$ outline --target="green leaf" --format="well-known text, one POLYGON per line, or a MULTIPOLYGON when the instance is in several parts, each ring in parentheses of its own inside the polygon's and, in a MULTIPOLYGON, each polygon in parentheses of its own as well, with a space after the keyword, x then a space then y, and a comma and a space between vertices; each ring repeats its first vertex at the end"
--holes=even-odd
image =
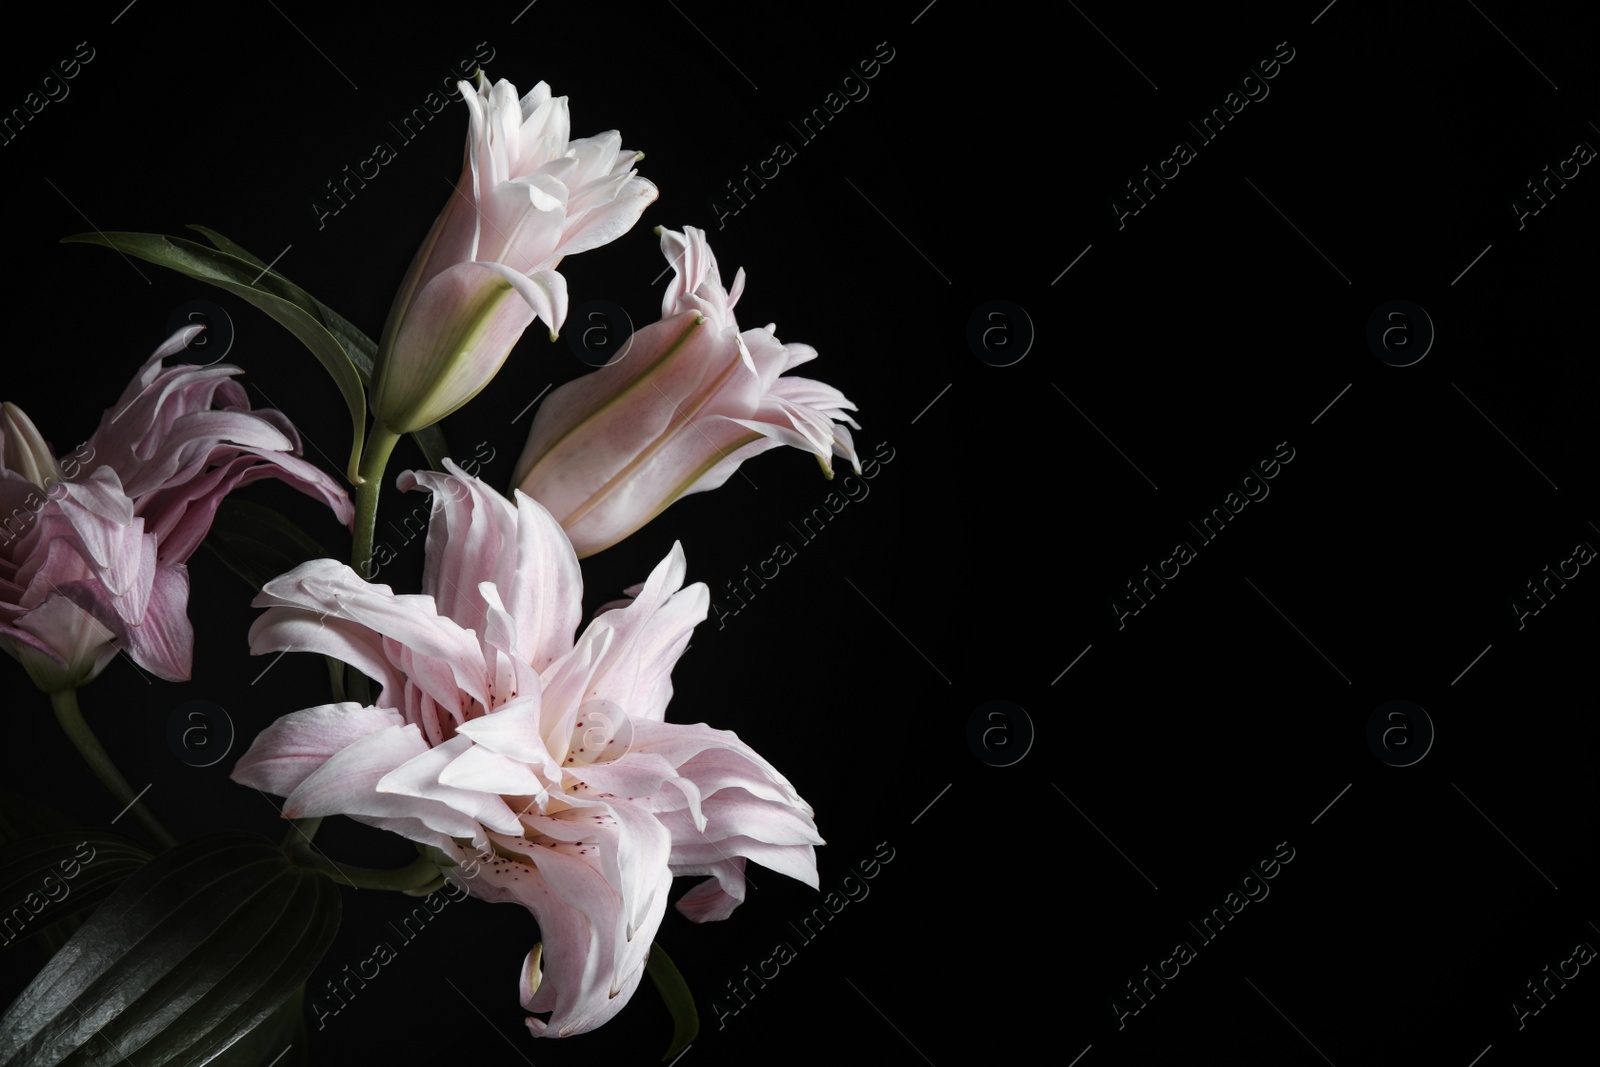
POLYGON ((122 883, 34 979, 0 1019, 0 1063, 8 1067, 112 1067, 136 1056, 138 1067, 197 1067, 212 1060, 268 1018, 310 975, 334 939, 340 918, 339 890, 325 876, 294 866, 282 851, 258 835, 227 831, 186 843, 162 853, 122 883))
POLYGON ((227 498, 218 508, 211 529, 203 543, 224 563, 258 590, 268 581, 288 572, 308 560, 324 558, 330 555, 319 543, 275 510, 252 502, 236 498, 227 498))
POLYGON ((309 308, 301 302, 309 299, 304 292, 261 266, 258 260, 243 258, 180 238, 132 232, 94 232, 65 237, 64 243, 98 244, 177 271, 189 277, 213 284, 250 302, 292 332, 329 371, 346 402, 352 419, 353 443, 346 473, 350 480, 356 482, 365 430, 366 402, 362 379, 346 347, 338 340, 313 303, 309 308))
MULTIPOLYGON (((286 295, 292 294, 296 304, 309 311, 314 309, 325 326, 344 347, 359 375, 363 386, 370 386, 378 345, 366 334, 332 309, 273 270, 272 275, 281 282, 286 295)), ((442 460, 451 453, 439 425, 414 432, 410 435, 421 451, 430 468, 437 471, 443 471, 442 460)), ((199 232, 220 249, 261 269, 267 269, 266 263, 223 235, 206 227, 191 224, 188 228, 199 232)))
POLYGON ((309 1062, 309 1044, 304 1007, 304 986, 294 991, 272 1014, 219 1056, 209 1061, 206 1067, 305 1067, 309 1062))
POLYGON ((108 896, 120 883, 151 860, 149 850, 119 835, 95 830, 64 830, 33 837, 0 847, 0 951, 43 930, 49 925, 93 907, 108 896))
MULTIPOLYGON (((378 346, 370 337, 339 314, 276 271, 272 271, 272 276, 281 283, 284 294, 305 310, 316 314, 324 325, 341 343, 355 366, 364 386, 369 384, 378 346)), ((190 224, 189 228, 202 234, 220 250, 252 264, 259 270, 268 270, 268 264, 225 236, 206 227, 190 224)))
POLYGON ((694 1041, 699 1029, 699 1017, 693 997, 683 976, 658 941, 652 945, 647 960, 647 971, 672 1016, 674 1027, 671 1043, 662 1057, 663 1063, 673 1060, 694 1041))

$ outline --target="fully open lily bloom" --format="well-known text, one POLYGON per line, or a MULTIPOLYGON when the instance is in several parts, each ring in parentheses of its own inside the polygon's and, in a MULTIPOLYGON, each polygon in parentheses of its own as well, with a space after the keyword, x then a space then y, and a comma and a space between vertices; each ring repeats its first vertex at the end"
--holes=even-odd
POLYGON ((447 460, 448 473, 404 474, 400 484, 434 493, 421 595, 398 595, 332 560, 311 561, 267 584, 255 604, 269 608, 250 632, 254 654, 290 649, 325 653, 353 665, 382 686, 375 705, 329 704, 284 716, 260 735, 232 773, 235 781, 286 797, 283 815, 294 818, 344 814, 442 850, 456 865, 446 875, 477 898, 523 904, 536 916, 542 938, 525 959, 520 988, 524 1008, 551 1016, 526 1020, 535 1035, 564 1036, 596 1028, 620 1010, 638 984, 675 875, 713 875, 676 903, 694 921, 725 918, 743 898, 747 858, 816 887, 814 814, 786 778, 730 731, 665 721, 672 669, 709 605, 704 583, 682 588, 686 565, 679 545, 656 566, 628 606, 603 612, 574 640, 581 610, 581 576, 574 550, 549 512, 521 493, 512 503, 447 460))
POLYGON ((151 356, 88 441, 75 453, 59 459, 29 418, 16 405, 5 403, 0 443, 0 645, 21 661, 39 688, 52 693, 80 686, 97 675, 121 647, 136 664, 169 681, 187 680, 192 664, 193 631, 186 613, 189 586, 186 561, 200 545, 223 498, 236 487, 264 478, 277 478, 328 504, 344 524, 353 518, 347 494, 333 479, 299 457, 301 439, 285 416, 275 410, 252 410, 232 366, 161 365, 165 357, 182 350, 201 327, 188 327, 174 335, 151 356))
POLYGON ((771 325, 741 332, 732 311, 745 285, 742 268, 726 291, 702 231, 687 226, 684 235, 661 229, 661 246, 676 274, 663 299, 662 319, 632 335, 621 358, 552 392, 538 410, 512 481, 556 515, 582 557, 602 551, 647 523, 679 497, 721 486, 746 458, 785 444, 813 452, 827 477, 832 478, 831 456, 846 457, 859 475, 862 469, 846 424, 860 428, 847 413, 856 409, 837 389, 811 379, 780 376, 818 355, 809 345, 779 343, 771 325))
POLYGON ((554 98, 544 81, 519 100, 514 86, 503 79, 490 87, 480 71, 478 90, 465 81, 458 83, 472 118, 461 180, 417 253, 391 310, 382 348, 387 354, 372 385, 372 407, 378 419, 393 433, 409 432, 435 423, 469 401, 491 380, 535 316, 545 322, 553 340, 567 316, 567 283, 555 269, 561 258, 607 244, 629 230, 659 191, 632 169, 643 153, 623 149, 617 131, 570 141, 567 98, 554 98))

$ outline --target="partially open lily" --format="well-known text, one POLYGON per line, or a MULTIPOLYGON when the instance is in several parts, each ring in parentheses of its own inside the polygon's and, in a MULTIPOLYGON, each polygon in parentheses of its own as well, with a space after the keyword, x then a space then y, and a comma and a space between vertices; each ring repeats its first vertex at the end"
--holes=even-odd
POLYGON ((15 404, 5 403, 0 443, 0 646, 21 661, 38 687, 51 694, 78 687, 99 674, 120 647, 141 667, 169 681, 187 680, 191 670, 193 633, 186 611, 189 589, 186 561, 201 544, 223 498, 238 486, 264 478, 280 479, 325 502, 346 525, 353 509, 342 487, 299 455, 301 439, 286 417, 274 410, 252 410, 232 366, 161 365, 164 358, 182 350, 201 327, 188 327, 174 335, 152 355, 82 449, 59 460, 29 418, 15 404))
POLYGON ((721 486, 745 459, 785 444, 812 452, 830 479, 834 455, 847 459, 858 474, 862 470, 849 430, 839 422, 860 429, 848 413, 856 408, 839 390, 815 380, 781 375, 818 355, 809 345, 778 342, 772 325, 741 331, 732 311, 743 290, 744 270, 737 272, 731 290, 725 289, 703 231, 688 226, 683 234, 661 229, 661 246, 676 274, 663 299, 662 319, 632 335, 621 359, 554 390, 539 408, 512 482, 555 514, 582 558, 603 550, 644 525, 679 497, 721 486))
POLYGON ((519 100, 514 85, 502 79, 491 87, 480 72, 478 88, 458 83, 472 116, 464 168, 459 182, 416 255, 391 310, 372 387, 372 408, 380 423, 397 435, 430 426, 468 402, 494 377, 527 326, 538 317, 555 338, 567 314, 567 283, 555 269, 562 257, 604 245, 628 231, 659 192, 632 169, 643 153, 623 149, 616 131, 570 141, 567 101, 541 82, 519 100))

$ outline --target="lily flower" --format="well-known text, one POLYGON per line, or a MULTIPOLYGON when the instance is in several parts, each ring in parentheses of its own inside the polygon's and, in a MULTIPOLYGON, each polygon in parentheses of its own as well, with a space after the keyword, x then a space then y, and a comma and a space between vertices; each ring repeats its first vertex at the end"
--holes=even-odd
POLYGON ((458 83, 471 115, 464 173, 416 255, 391 310, 380 351, 385 354, 372 385, 372 406, 377 419, 396 435, 430 426, 468 402, 492 379, 534 317, 545 322, 554 340, 565 319, 568 305, 566 281, 555 269, 562 257, 605 245, 628 231, 659 191, 632 169, 643 153, 623 149, 616 130, 571 141, 567 97, 554 97, 544 81, 518 100, 516 88, 505 79, 490 85, 480 71, 477 90, 465 81, 458 83))
POLYGON ((434 494, 421 595, 398 595, 332 560, 311 561, 267 584, 255 604, 268 609, 251 630, 253 654, 290 649, 325 653, 357 667, 382 686, 375 705, 329 704, 286 715, 260 734, 233 772, 234 781, 286 797, 283 814, 292 818, 344 814, 440 850, 454 863, 445 876, 480 899, 521 904, 536 916, 542 939, 526 957, 519 984, 523 1003, 533 1035, 566 1036, 596 1028, 620 1010, 637 987, 675 875, 713 875, 676 903, 695 922, 725 918, 744 897, 744 866, 749 859, 817 887, 813 812, 783 775, 730 731, 665 721, 673 667, 709 606, 705 584, 683 587, 686 562, 678 545, 656 566, 627 607, 602 612, 574 639, 581 612, 582 579, 574 549, 548 511, 522 493, 512 503, 447 460, 448 473, 403 474, 401 488, 421 487, 434 494))
POLYGON ((325 502, 346 525, 354 514, 346 493, 332 478, 299 457, 301 439, 288 419, 275 410, 252 410, 243 389, 231 379, 242 371, 230 365, 164 367, 161 360, 183 349, 201 327, 185 327, 155 351, 83 447, 60 460, 31 421, 17 405, 4 403, 0 432, 0 646, 22 662, 36 684, 49 694, 75 688, 96 677, 120 648, 139 666, 169 681, 187 680, 192 666, 193 631, 186 612, 189 587, 186 562, 206 536, 221 500, 236 487, 264 478, 277 478, 325 502))
POLYGON ((833 456, 845 457, 859 475, 862 469, 848 428, 860 428, 848 413, 857 408, 836 389, 818 381, 782 375, 818 355, 810 345, 778 342, 773 324, 741 332, 732 311, 744 288, 744 271, 738 270, 730 290, 725 289, 703 231, 687 226, 683 234, 660 229, 661 247, 676 273, 664 296, 661 320, 634 333, 620 358, 553 391, 537 411, 512 483, 547 507, 559 520, 582 558, 600 552, 643 526, 678 498, 721 486, 747 458, 786 444, 813 453, 830 480, 833 456))

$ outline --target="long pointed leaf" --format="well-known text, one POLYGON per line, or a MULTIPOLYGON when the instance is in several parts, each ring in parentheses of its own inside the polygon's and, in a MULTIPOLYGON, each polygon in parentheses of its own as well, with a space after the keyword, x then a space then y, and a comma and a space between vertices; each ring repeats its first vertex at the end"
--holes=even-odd
POLYGON ((259 836, 228 831, 180 845, 160 855, 121 884, 35 978, 0 1019, 0 1063, 10 1067, 106 1067, 132 1060, 142 1067, 197 1067, 212 1060, 264 1021, 308 978, 337 933, 341 900, 334 884, 318 873, 295 867, 281 850, 259 836))
MULTIPOLYGON (((282 284, 286 295, 295 294, 291 297, 302 308, 316 313, 326 327, 344 347, 365 386, 369 386, 376 360, 377 346, 373 339, 327 305, 302 289, 274 270, 273 274, 282 284)), ((449 456, 449 447, 439 426, 435 425, 410 433, 431 469, 443 471, 442 460, 449 456)), ((225 236, 207 227, 191 224, 189 228, 201 233, 219 249, 264 270, 268 269, 268 264, 225 236)))
POLYGON ((64 243, 99 244, 177 271, 189 277, 216 285, 252 303, 293 333, 327 369, 344 398, 352 419, 353 444, 346 472, 351 481, 357 481, 366 421, 366 400, 362 381, 349 353, 315 312, 306 309, 296 299, 304 294, 273 273, 239 257, 180 238, 132 232, 93 232, 63 238, 64 243))
MULTIPOLYGON (((338 313, 273 269, 272 274, 284 287, 283 294, 307 311, 314 311, 324 325, 343 345, 360 375, 363 385, 369 384, 376 355, 376 342, 338 313)), ((268 264, 222 234, 203 226, 191 224, 189 228, 202 234, 220 250, 252 264, 260 270, 270 270, 268 264)))
POLYGON ((92 830, 68 830, 29 838, 0 848, 0 951, 43 931, 51 924, 91 908, 110 895, 120 883, 151 860, 150 851, 116 834, 92 830))
POLYGON ((675 1060, 693 1041, 699 1030, 698 1012, 692 995, 682 974, 658 942, 652 945, 647 960, 647 971, 671 1014, 674 1030, 670 1044, 662 1057, 663 1063, 675 1060))

